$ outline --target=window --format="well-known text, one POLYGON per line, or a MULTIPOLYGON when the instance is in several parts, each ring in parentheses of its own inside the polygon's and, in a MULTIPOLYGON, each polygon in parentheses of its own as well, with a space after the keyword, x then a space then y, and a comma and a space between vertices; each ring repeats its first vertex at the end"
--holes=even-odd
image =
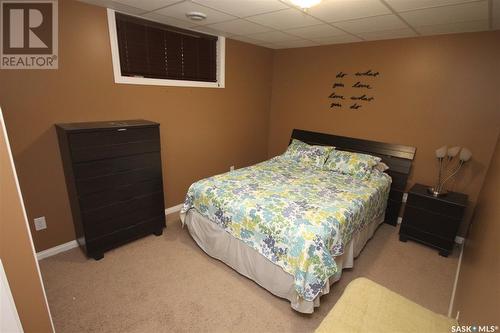
POLYGON ((108 23, 109 27, 115 79, 115 83, 179 86, 206 87, 224 87, 224 38, 169 26, 137 17, 123 14, 108 9, 108 23))

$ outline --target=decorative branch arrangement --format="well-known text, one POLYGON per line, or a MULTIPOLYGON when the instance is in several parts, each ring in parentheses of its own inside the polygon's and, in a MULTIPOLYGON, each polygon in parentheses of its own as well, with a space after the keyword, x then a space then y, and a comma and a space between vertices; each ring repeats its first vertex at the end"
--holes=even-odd
POLYGON ((447 146, 443 146, 435 151, 436 157, 439 163, 438 179, 435 187, 427 189, 429 192, 435 196, 443 196, 447 194, 445 187, 446 182, 454 178, 458 173, 463 165, 473 156, 469 149, 457 146, 449 148, 447 146))
MULTIPOLYGON (((362 108, 363 104, 357 102, 370 102, 376 99, 372 96, 369 96, 365 94, 357 95, 346 98, 344 95, 340 94, 340 91, 345 87, 345 83, 340 80, 336 80, 338 81, 333 83, 332 88, 334 91, 330 94, 328 98, 332 99, 330 106, 330 108, 336 108, 341 109, 343 105, 342 106, 342 101, 350 100, 354 102, 348 106, 350 110, 357 110, 362 108)), ((372 85, 365 82, 360 81, 359 78, 365 77, 376 78, 381 74, 377 71, 373 71, 370 69, 363 72, 356 72, 353 76, 358 77, 355 84, 349 87, 359 89, 365 89, 369 90, 373 89, 372 85)), ((344 79, 350 75, 341 71, 336 74, 336 79, 344 79)))

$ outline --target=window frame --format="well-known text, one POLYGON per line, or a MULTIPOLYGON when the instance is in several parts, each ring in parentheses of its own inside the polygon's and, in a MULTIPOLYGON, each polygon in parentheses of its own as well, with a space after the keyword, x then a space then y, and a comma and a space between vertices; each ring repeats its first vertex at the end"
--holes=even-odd
MULTIPOLYGON (((116 11, 108 8, 107 11, 108 22, 113 70, 115 83, 120 84, 146 85, 163 86, 191 87, 214 88, 225 88, 225 37, 221 36, 218 36, 217 47, 217 58, 216 60, 217 82, 211 82, 167 79, 145 78, 138 77, 124 76, 121 73, 120 57, 119 52, 115 13, 116 11)), ((125 13, 124 14, 137 17, 148 21, 148 19, 138 16, 125 13)))

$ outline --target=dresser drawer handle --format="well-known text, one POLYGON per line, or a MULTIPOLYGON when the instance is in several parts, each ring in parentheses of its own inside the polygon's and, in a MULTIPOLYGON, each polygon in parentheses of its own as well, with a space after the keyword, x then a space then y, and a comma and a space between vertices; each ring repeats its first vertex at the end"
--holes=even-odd
POLYGON ((121 129, 117 129, 117 131, 127 131, 127 129, 125 128, 119 128, 121 129))

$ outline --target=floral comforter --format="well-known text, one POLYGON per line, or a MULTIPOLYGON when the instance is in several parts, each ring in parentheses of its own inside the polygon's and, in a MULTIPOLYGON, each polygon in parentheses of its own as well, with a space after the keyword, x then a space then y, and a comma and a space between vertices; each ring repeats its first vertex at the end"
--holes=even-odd
POLYGON ((301 167, 282 157, 276 157, 256 165, 201 180, 190 186, 181 213, 182 222, 188 210, 193 209, 232 235, 254 249, 294 277, 295 288, 299 296, 308 301, 312 301, 320 292, 329 278, 338 271, 333 257, 341 255, 354 232, 385 212, 391 180, 389 176, 375 170, 368 180, 361 180, 335 172, 308 167, 301 167))

